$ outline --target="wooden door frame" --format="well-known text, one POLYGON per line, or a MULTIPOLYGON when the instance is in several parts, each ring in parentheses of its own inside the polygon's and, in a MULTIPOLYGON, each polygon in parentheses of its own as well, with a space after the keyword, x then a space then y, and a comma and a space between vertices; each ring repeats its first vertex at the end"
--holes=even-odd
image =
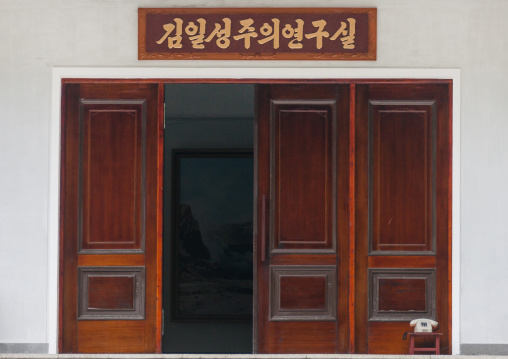
MULTIPOLYGON (((61 116, 63 103, 62 92, 62 82, 120 82, 139 83, 146 82, 163 84, 168 83, 325 83, 350 83, 352 92, 356 83, 375 82, 405 83, 410 82, 431 82, 435 80, 451 80, 453 89, 451 95, 452 131, 450 135, 452 143, 452 157, 451 180, 452 187, 451 204, 451 228, 450 239, 451 255, 449 263, 451 278, 451 293, 450 310, 453 314, 450 326, 452 346, 452 354, 459 354, 460 348, 459 324, 460 314, 459 302, 460 274, 460 70, 422 69, 390 69, 360 68, 356 69, 336 68, 332 69, 308 68, 174 68, 53 68, 52 77, 52 99, 50 125, 50 150, 48 234, 48 288, 47 325, 49 353, 58 353, 59 317, 59 296, 60 226, 60 153, 61 147, 60 140, 61 116)), ((158 261, 162 261, 162 237, 158 236, 158 261)), ((158 265, 157 282, 162 283, 162 265, 158 265)), ((160 333, 161 322, 159 315, 157 333, 160 333)), ((159 89, 159 100, 163 99, 163 91, 159 89)), ((354 340, 350 340, 350 350, 354 349, 354 340)), ((354 144, 350 149, 350 155, 354 154, 354 144)), ((350 307, 350 314, 354 316, 354 307, 350 307)), ((157 346, 160 352, 161 342, 159 338, 157 346)), ((156 298, 161 303, 161 292, 156 298)), ((159 108, 159 115, 163 117, 163 111, 159 108)), ((354 275, 354 270, 350 271, 349 276, 354 275)), ((354 240, 354 232, 349 236, 354 240)), ((354 183, 354 177, 349 179, 354 183)), ((355 206, 353 201, 349 206, 355 206)), ((350 287, 355 281, 350 281, 350 287)), ((354 137, 354 132, 349 134, 354 137)))

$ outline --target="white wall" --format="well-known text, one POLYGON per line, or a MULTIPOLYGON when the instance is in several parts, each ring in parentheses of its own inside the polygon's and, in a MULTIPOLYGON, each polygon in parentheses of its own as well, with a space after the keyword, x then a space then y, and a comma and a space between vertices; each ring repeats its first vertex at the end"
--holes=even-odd
MULTIPOLYGON (((180 61, 144 62, 137 61, 137 7, 233 7, 245 4, 239 0, 0 0, 0 274, 0 343, 47 343, 47 327, 48 205, 49 137, 51 70, 54 66, 136 67, 140 66, 181 67, 190 65, 180 61)), ((461 307, 460 330, 462 343, 489 343, 508 344, 503 319, 508 319, 508 308, 505 304, 508 293, 508 287, 502 282, 508 273, 508 227, 505 223, 508 216, 508 189, 505 178, 508 174, 508 142, 503 139, 508 130, 508 85, 508 48, 506 44, 508 0, 434 0, 418 1, 396 0, 278 0, 277 6, 299 7, 318 6, 340 7, 361 6, 378 7, 378 60, 374 62, 256 62, 224 61, 192 62, 192 66, 214 67, 357 67, 410 68, 461 68, 461 269, 461 307)), ((269 7, 274 3, 269 0, 250 0, 247 5, 255 7, 269 7)))

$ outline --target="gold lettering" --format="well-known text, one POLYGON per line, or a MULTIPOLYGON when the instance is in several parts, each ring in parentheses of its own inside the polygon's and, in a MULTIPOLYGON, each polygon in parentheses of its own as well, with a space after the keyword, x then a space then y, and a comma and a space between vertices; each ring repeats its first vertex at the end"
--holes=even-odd
POLYGON ((231 22, 230 18, 223 18, 222 20, 224 23, 224 28, 222 29, 220 23, 215 23, 215 28, 213 32, 204 40, 209 43, 216 35, 217 37, 216 43, 219 48, 225 49, 230 46, 230 40, 229 38, 231 34, 231 22))
POLYGON ((174 24, 170 23, 163 25, 163 28, 166 32, 161 39, 155 42, 158 44, 162 44, 167 38, 168 44, 168 49, 177 48, 183 48, 181 43, 182 39, 182 28, 183 20, 179 18, 174 19, 176 26, 174 24), (175 36, 168 36, 175 30, 176 28, 175 36))
POLYGON ((282 35, 286 38, 290 38, 295 37, 295 39, 291 40, 287 46, 291 49, 300 49, 304 46, 300 43, 296 43, 296 41, 302 42, 303 38, 303 31, 304 21, 301 19, 296 19, 297 27, 293 28, 290 24, 286 24, 282 31, 282 35))
POLYGON ((266 23, 260 28, 260 33, 266 37, 263 39, 258 40, 258 43, 263 44, 264 44, 270 41, 273 41, 273 46, 274 50, 279 48, 279 39, 280 33, 279 35, 280 20, 276 18, 273 18, 272 21, 274 25, 273 24, 273 28, 270 24, 266 23))
POLYGON ((206 19, 200 18, 196 20, 199 24, 199 26, 193 22, 189 22, 185 29, 185 33, 190 36, 189 39, 192 43, 192 47, 196 49, 204 49, 205 47, 203 43, 204 39, 205 30, 206 24, 206 19))
POLYGON ((341 26, 337 32, 329 40, 336 40, 340 36, 344 36, 340 38, 342 42, 344 49, 355 49, 354 39, 355 41, 355 32, 356 20, 353 18, 348 18, 347 20, 349 23, 349 33, 347 29, 347 25, 345 22, 341 22, 341 26))
POLYGON ((237 35, 233 37, 235 40, 244 39, 244 47, 247 49, 251 48, 250 47, 250 41, 251 37, 258 37, 258 33, 254 32, 255 28, 251 26, 254 22, 254 20, 250 18, 242 20, 240 20, 240 25, 241 23, 242 27, 239 31, 240 35, 237 35))
POLYGON ((318 28, 318 30, 314 33, 308 34, 304 36, 308 39, 315 38, 316 38, 316 46, 317 50, 322 48, 323 37, 329 38, 329 33, 325 31, 324 30, 324 29, 326 25, 326 21, 324 20, 317 20, 319 21, 314 21, 312 22, 313 26, 318 28))

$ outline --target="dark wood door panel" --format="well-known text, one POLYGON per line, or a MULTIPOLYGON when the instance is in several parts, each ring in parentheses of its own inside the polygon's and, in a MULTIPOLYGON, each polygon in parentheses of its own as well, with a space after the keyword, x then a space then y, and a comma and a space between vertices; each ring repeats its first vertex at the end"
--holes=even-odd
POLYGON ((336 321, 337 291, 336 266, 315 266, 307 265, 275 266, 271 266, 270 281, 270 321, 336 321))
POLYGON ((159 187, 159 150, 160 132, 158 98, 158 84, 114 83, 97 84, 64 84, 64 105, 62 126, 61 245, 62 270, 61 274, 62 292, 61 297, 60 352, 155 352, 157 340, 157 257, 159 187))
POLYGON ((104 100, 82 99, 80 109, 79 196, 80 216, 78 225, 81 230, 79 238, 80 253, 93 253, 98 251, 113 252, 137 251, 142 252, 144 248, 146 201, 146 100, 104 100))
POLYGON ((400 254, 408 252, 416 252, 424 254, 432 254, 435 249, 435 202, 435 146, 436 124, 435 101, 389 101, 369 100, 369 154, 370 159, 369 172, 369 196, 373 206, 370 211, 371 233, 369 240, 371 254, 400 254))
POLYGON ((290 325, 283 322, 272 322, 267 331, 267 353, 337 353, 336 323, 332 322, 295 322, 290 325))
POLYGON ((440 324, 439 332, 443 333, 443 353, 450 352, 451 318, 450 254, 451 172, 451 142, 450 83, 407 84, 356 84, 355 135, 355 349, 357 353, 384 354, 407 354, 408 343, 401 340, 403 332, 413 330, 408 324, 412 318, 423 317, 437 320, 440 324))
POLYGON ((409 353, 409 340, 404 341, 402 338, 403 334, 408 331, 412 331, 413 328, 409 326, 409 322, 369 322, 367 330, 367 335, 369 339, 368 346, 368 350, 369 354, 405 354, 409 353))
POLYGON ((99 327, 96 322, 92 321, 78 321, 79 339, 79 353, 107 353, 111 352, 118 353, 135 353, 146 352, 147 343, 154 339, 146 336, 151 334, 146 332, 145 323, 141 321, 102 321, 99 327))
POLYGON ((257 189, 257 311, 258 352, 263 353, 328 353, 347 352, 348 332, 347 272, 348 268, 348 177, 349 135, 348 131, 349 111, 349 85, 263 85, 258 87, 257 147, 256 162, 258 166, 257 189), (263 209, 266 200, 270 205, 263 209))
POLYGON ((271 200, 271 248, 273 253, 292 251, 334 250, 336 237, 332 227, 335 204, 333 193, 336 165, 334 154, 336 147, 335 100, 271 100, 272 113, 270 117, 272 138, 271 139, 271 166, 273 173, 270 194, 271 200))

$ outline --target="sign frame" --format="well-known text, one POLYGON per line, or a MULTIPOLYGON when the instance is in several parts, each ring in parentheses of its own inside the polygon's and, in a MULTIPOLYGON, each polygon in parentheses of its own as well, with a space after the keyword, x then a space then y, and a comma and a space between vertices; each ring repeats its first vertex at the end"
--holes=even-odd
MULTIPOLYGON (((377 54, 377 8, 138 8, 138 60, 329 60, 362 61, 375 61, 377 54), (180 17, 187 18, 192 16, 206 20, 210 17, 233 17, 244 16, 251 19, 265 19, 269 16, 278 15, 295 19, 302 16, 307 20, 313 16, 342 16, 351 14, 361 16, 367 20, 367 31, 357 32, 356 38, 361 37, 363 46, 361 51, 353 49, 349 51, 342 49, 338 51, 329 51, 330 47, 322 49, 307 48, 294 51, 283 49, 270 49, 259 51, 259 46, 253 38, 254 49, 223 49, 207 50, 206 48, 196 49, 189 46, 173 50, 163 45, 170 32, 162 30, 155 38, 150 27, 154 26, 150 20, 155 16, 180 17), (152 42, 162 43, 160 50, 154 51, 152 42)), ((319 31, 315 24, 313 29, 319 31)), ((303 36, 305 42, 309 37, 303 36)), ((329 32, 331 38, 334 32, 329 32)), ((185 31, 180 30, 183 34, 185 37, 185 31)), ((232 33, 230 37, 234 35, 239 33, 232 33)))

